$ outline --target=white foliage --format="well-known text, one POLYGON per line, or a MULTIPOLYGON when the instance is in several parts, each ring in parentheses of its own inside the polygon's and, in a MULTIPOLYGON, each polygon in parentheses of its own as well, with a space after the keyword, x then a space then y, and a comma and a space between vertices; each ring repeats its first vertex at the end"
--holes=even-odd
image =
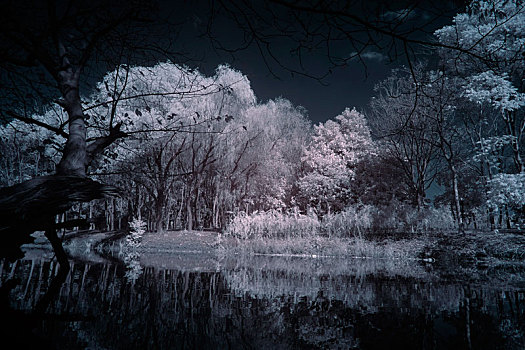
MULTIPOLYGON (((453 20, 453 24, 439 29, 435 33, 441 43, 451 46, 456 46, 484 59, 495 62, 499 62, 500 67, 507 71, 511 68, 507 65, 517 65, 523 68, 524 64, 523 59, 514 61, 523 50, 525 43, 525 7, 521 0, 510 0, 506 1, 496 0, 475 0, 470 3, 467 12, 456 15, 453 20)), ((454 61, 460 69, 468 69, 474 61, 468 60, 454 61)), ((458 52, 450 52, 450 60, 456 60, 458 52)), ((474 56, 470 56, 474 60, 479 60, 474 56)))
POLYGON ((113 124, 122 123, 122 130, 131 133, 131 137, 119 141, 114 147, 113 157, 106 157, 103 167, 108 168, 136 157, 144 157, 143 153, 171 138, 171 143, 178 144, 190 132, 228 132, 231 128, 228 122, 242 114, 245 109, 254 104, 256 100, 248 79, 242 73, 224 65, 218 67, 213 77, 206 77, 198 71, 167 62, 150 67, 130 67, 122 66, 106 75, 97 86, 97 92, 92 95, 89 109, 93 116, 90 123, 94 130, 106 128, 113 112, 113 124), (178 134, 172 139, 174 133, 178 134))
POLYGON ((521 0, 475 0, 470 3, 467 13, 460 13, 454 17, 453 24, 439 29, 435 33, 440 43, 452 47, 458 47, 461 51, 446 49, 440 50, 443 57, 452 70, 461 72, 467 79, 465 95, 474 102, 488 102, 497 109, 512 111, 523 107, 525 103, 525 97, 518 89, 525 70, 525 62, 523 55, 525 44, 525 6, 521 0))
POLYGON ((141 244, 143 236, 146 231, 146 223, 139 218, 134 218, 130 223, 130 232, 128 236, 126 236, 123 254, 123 260, 126 267, 126 272, 125 276, 130 283, 135 283, 142 273, 143 272, 143 268, 140 263, 140 254, 136 250, 141 244))
POLYGON ((143 236, 146 231, 146 223, 142 220, 139 218, 134 218, 129 224, 131 229, 129 234, 126 238, 126 244, 130 247, 135 248, 139 246, 140 246, 143 236))
POLYGON ((525 94, 518 92, 518 89, 512 85, 508 78, 507 74, 498 75, 491 71, 487 71, 470 77, 467 79, 468 83, 465 89, 465 96, 471 101, 479 103, 489 103, 494 107, 500 110, 513 111, 525 106, 525 94))
POLYGON ((501 174, 497 174, 494 178, 489 181, 489 198, 488 205, 494 208, 502 207, 507 205, 519 208, 525 205, 525 173, 515 174, 501 174))
MULTIPOLYGON (((302 148, 309 131, 309 124, 303 110, 285 99, 279 98, 249 108, 237 118, 229 123, 229 132, 219 139, 218 153, 221 157, 218 169, 221 175, 228 178, 227 182, 233 183, 235 191, 229 191, 228 195, 235 197, 242 197, 245 204, 260 210, 277 209, 285 207, 293 185, 295 181, 300 163, 302 148)), ((226 183, 222 187, 229 188, 226 183)))
POLYGON ((267 210, 269 211, 254 212, 248 216, 245 212, 238 213, 229 224, 225 230, 225 234, 234 236, 243 239, 266 238, 276 238, 311 237, 318 233, 320 226, 320 222, 317 216, 311 212, 306 215, 301 214, 296 210, 289 213, 284 213, 277 210, 267 210))
POLYGON ((207 77, 197 71, 168 62, 163 62, 150 67, 132 67, 122 66, 107 74, 97 86, 97 91, 89 98, 92 102, 88 108, 94 115, 93 125, 106 125, 114 111, 113 123, 122 122, 125 131, 150 130, 167 130, 202 121, 201 117, 196 116, 196 112, 204 118, 215 118, 218 110, 217 105, 221 103, 236 101, 232 105, 255 104, 255 98, 248 79, 242 73, 224 65, 218 67, 215 76, 207 77))
POLYGON ((362 114, 353 109, 346 108, 334 121, 330 120, 315 127, 311 143, 304 149, 302 160, 305 165, 306 173, 298 182, 299 188, 310 201, 316 204, 343 200, 347 194, 350 183, 354 176, 354 169, 360 160, 375 153, 368 126, 366 120, 362 114))
POLYGON ((518 171, 523 171, 522 159, 522 151, 519 146, 522 142, 525 120, 522 111, 525 104, 525 95, 523 91, 523 79, 525 72, 524 50, 525 46, 525 4, 520 0, 472 0, 469 5, 466 12, 455 16, 453 24, 442 28, 434 33, 441 43, 451 48, 441 49, 441 55, 451 72, 458 73, 465 81, 463 95, 476 104, 489 104, 492 108, 484 115, 499 113, 499 118, 495 124, 498 129, 503 126, 505 135, 495 136, 500 140, 491 144, 491 140, 480 140, 487 143, 487 147, 482 144, 479 156, 491 161, 489 155, 493 146, 499 148, 508 144, 518 171), (450 49, 456 46, 459 50, 450 49))

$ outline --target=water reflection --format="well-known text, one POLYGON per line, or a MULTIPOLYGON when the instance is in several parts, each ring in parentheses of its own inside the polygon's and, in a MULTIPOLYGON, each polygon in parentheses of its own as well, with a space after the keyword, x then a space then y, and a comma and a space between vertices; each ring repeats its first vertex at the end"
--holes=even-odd
MULTIPOLYGON (((46 313, 34 322, 32 336, 61 349, 87 348, 100 349, 256 348, 287 349, 291 348, 436 349, 467 348, 478 349, 524 349, 525 309, 525 291, 455 283, 444 283, 430 274, 423 279, 424 267, 416 267, 401 277, 384 273, 376 266, 365 266, 367 262, 352 262, 294 261, 261 257, 225 262, 214 270, 194 271, 152 267, 143 267, 142 273, 130 283, 125 265, 114 263, 93 264, 81 262, 72 263, 70 272, 58 293, 48 306, 46 313)), ((2 310, 2 317, 12 317, 13 312, 22 317, 30 313, 51 284, 58 271, 57 264, 48 260, 21 260, 13 264, 1 263, 0 272, 3 291, 11 279, 18 279, 9 295, 10 315, 2 310)))

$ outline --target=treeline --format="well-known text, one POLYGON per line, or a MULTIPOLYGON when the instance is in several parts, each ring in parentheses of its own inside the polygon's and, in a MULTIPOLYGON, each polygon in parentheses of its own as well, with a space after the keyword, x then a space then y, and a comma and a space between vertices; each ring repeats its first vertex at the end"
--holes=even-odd
MULTIPOLYGON (((206 77, 198 72, 169 63, 164 63, 149 67, 120 67, 107 75, 88 100, 84 109, 89 110, 89 138, 94 140, 108 129, 105 125, 118 123, 127 136, 105 150, 103 155, 90 170, 90 175, 121 190, 121 196, 84 207, 81 213, 95 219, 97 228, 116 229, 124 227, 131 217, 139 217, 147 221, 149 230, 204 227, 222 228, 234 212, 283 208, 289 205, 291 192, 299 171, 302 148, 310 133, 310 125, 304 110, 281 98, 258 104, 247 78, 239 72, 225 66, 218 67, 214 77, 206 77)), ((52 131, 30 127, 21 122, 13 121, 2 128, 3 140, 3 185, 10 185, 28 178, 52 171, 60 153, 61 137, 51 138, 52 131)), ((53 119, 62 120, 62 109, 52 105, 46 113, 37 117, 52 124, 53 119)))
MULTIPOLYGON (((120 196, 74 208, 61 221, 79 216, 91 219, 91 228, 110 230, 126 228, 131 218, 142 218, 151 231, 204 228, 221 229, 237 214, 271 210, 286 212, 290 209, 313 212, 320 217, 341 211, 351 205, 372 204, 392 205, 392 201, 405 202, 410 195, 402 185, 397 184, 396 167, 387 165, 379 155, 382 145, 373 141, 364 114, 348 109, 335 118, 312 128, 305 110, 282 98, 258 103, 247 77, 227 66, 218 67, 214 76, 206 77, 198 72, 170 63, 162 63, 151 67, 120 67, 106 75, 93 94, 87 98, 85 109, 89 114, 89 139, 95 140, 107 131, 107 125, 118 125, 127 135, 107 148, 90 169, 90 175, 102 182, 120 188, 120 196), (370 176, 370 172, 384 171, 384 176, 370 176)), ((61 136, 14 120, 1 130, 7 142, 2 143, 6 185, 52 171, 60 155, 61 136)), ((59 106, 51 106, 45 114, 36 117, 50 124, 66 120, 59 106)))
MULTIPOLYGON (((474 2, 467 13, 457 15, 454 24, 436 31, 436 38, 444 46, 470 47, 464 54, 441 48, 439 66, 420 63, 393 71, 391 76, 377 85, 375 94, 366 110, 347 109, 333 119, 312 127, 305 110, 282 98, 261 102, 257 100, 247 76, 227 66, 218 66, 214 76, 208 77, 197 71, 168 62, 148 67, 120 66, 106 75, 91 94, 83 98, 83 106, 87 119, 90 147, 106 148, 89 169, 90 176, 121 189, 120 197, 78 207, 70 214, 91 218, 94 227, 108 230, 125 228, 132 217, 144 219, 151 231, 204 228, 221 229, 240 211, 247 214, 271 210, 324 216, 339 213, 374 213, 362 219, 374 218, 369 227, 386 229, 398 226, 398 222, 417 222, 450 215, 460 230, 467 228, 522 228, 525 220, 525 172, 523 156, 525 125, 524 62, 525 13, 516 3, 508 2, 490 7, 474 2), (108 147, 103 141, 117 132, 119 137, 108 147), (438 193, 433 203, 428 198, 429 191, 438 193), (503 17, 506 25, 498 25, 503 17)), ((56 130, 14 120, 0 128, 1 186, 9 186, 35 176, 53 172, 63 150, 64 134, 60 132, 68 119, 60 105, 53 104, 33 119, 57 126, 56 130)))

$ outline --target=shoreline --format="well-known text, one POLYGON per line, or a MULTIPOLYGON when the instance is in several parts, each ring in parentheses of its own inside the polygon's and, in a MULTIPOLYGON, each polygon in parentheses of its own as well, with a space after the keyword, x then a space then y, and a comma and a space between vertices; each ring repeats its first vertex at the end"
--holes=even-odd
MULTIPOLYGON (((393 239, 370 240, 354 238, 344 239, 340 238, 316 237, 289 239, 250 239, 244 240, 209 231, 170 231, 162 233, 146 233, 139 247, 133 250, 145 266, 171 267, 194 270, 215 270, 223 266, 249 265, 253 262, 262 259, 268 262, 270 268, 286 269, 282 261, 294 261, 300 265, 323 264, 342 271, 356 265, 365 264, 367 273, 375 269, 392 275, 411 276, 410 270, 418 271, 413 277, 426 273, 436 275, 439 279, 498 284, 525 287, 525 236, 517 233, 472 232, 462 235, 455 233, 434 233, 407 235, 393 239)), ((121 260, 122 246, 118 239, 124 237, 122 232, 87 232, 82 234, 70 233, 65 235, 65 246, 71 258, 99 262, 105 260, 121 260)), ((34 244, 26 246, 26 259, 44 252, 47 257, 52 257, 44 239, 40 236, 34 244)))

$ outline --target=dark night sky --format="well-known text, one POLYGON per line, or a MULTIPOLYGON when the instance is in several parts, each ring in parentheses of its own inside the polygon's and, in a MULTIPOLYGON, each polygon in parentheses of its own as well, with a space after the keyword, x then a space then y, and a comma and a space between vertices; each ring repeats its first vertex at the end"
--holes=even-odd
MULTIPOLYGON (((386 56, 374 56, 365 60, 366 68, 358 61, 349 62, 347 66, 334 68, 331 73, 321 80, 295 74, 293 75, 288 71, 273 66, 268 68, 255 46, 231 55, 213 50, 205 37, 191 42, 185 49, 204 58, 189 66, 199 68, 204 74, 212 75, 215 68, 220 64, 227 63, 247 76, 260 103, 278 97, 283 97, 290 100, 293 104, 305 107, 311 120, 315 123, 333 118, 343 111, 347 107, 355 107, 359 110, 364 109, 373 93, 374 84, 387 77, 391 70, 401 64, 399 61, 389 62, 386 56)), ((308 57, 310 65, 320 72, 327 72, 329 63, 325 55, 315 54, 308 57)), ((279 57, 287 56, 288 48, 275 45, 274 50, 279 57)), ((292 67, 297 62, 291 57, 292 67)))
MULTIPOLYGON (((198 37, 206 23, 207 9, 205 3, 185 2, 184 8, 177 7, 176 13, 183 14, 187 22, 182 39, 184 50, 200 58, 189 65, 200 69, 204 74, 212 75, 216 66, 222 63, 227 63, 239 70, 247 76, 259 101, 264 101, 281 96, 307 109, 310 119, 315 123, 333 118, 343 111, 345 107, 355 107, 359 110, 363 110, 373 94, 373 88, 381 80, 386 78, 392 69, 398 67, 407 61, 401 56, 391 62, 384 53, 371 48, 363 58, 366 68, 357 60, 350 61, 346 66, 332 69, 332 73, 325 77, 321 82, 315 79, 298 75, 292 76, 290 72, 270 64, 270 70, 265 63, 255 45, 233 54, 213 50, 209 40, 206 36, 198 37)), ((238 27, 229 19, 220 19, 214 30, 214 35, 223 42, 232 43, 242 35, 238 27)), ((328 72, 329 61, 324 52, 315 52, 304 58, 314 75, 328 72)), ((297 60, 289 54, 290 46, 286 43, 272 42, 272 51, 289 66, 298 67, 297 60)), ((420 39, 428 40, 431 32, 449 23, 455 11, 446 10, 448 14, 426 27, 427 34, 421 34, 420 39)), ((415 25, 429 25, 425 22, 430 17, 420 11, 418 16, 414 16, 415 25)), ((343 45, 338 48, 343 52, 352 52, 350 48, 343 45)), ((417 58, 428 59, 428 56, 421 56, 417 58)), ((236 43, 229 46, 235 47, 236 43)), ((438 3, 439 7, 444 3, 438 3)))
MULTIPOLYGON (((307 109, 310 119, 315 123, 333 118, 343 111, 345 107, 355 107, 359 110, 365 107, 373 93, 373 88, 376 83, 387 76, 392 68, 399 64, 395 62, 391 63, 377 60, 366 60, 368 77, 363 66, 360 62, 352 62, 346 67, 335 68, 332 73, 320 82, 312 78, 296 75, 292 77, 289 72, 280 72, 277 79, 271 74, 258 54, 253 52, 244 52, 237 55, 236 60, 209 59, 216 64, 227 62, 233 67, 240 70, 250 79, 252 86, 260 102, 281 96, 290 100, 296 105, 301 105, 307 109)), ((320 56, 316 62, 321 66, 326 66, 326 59, 320 56)))

